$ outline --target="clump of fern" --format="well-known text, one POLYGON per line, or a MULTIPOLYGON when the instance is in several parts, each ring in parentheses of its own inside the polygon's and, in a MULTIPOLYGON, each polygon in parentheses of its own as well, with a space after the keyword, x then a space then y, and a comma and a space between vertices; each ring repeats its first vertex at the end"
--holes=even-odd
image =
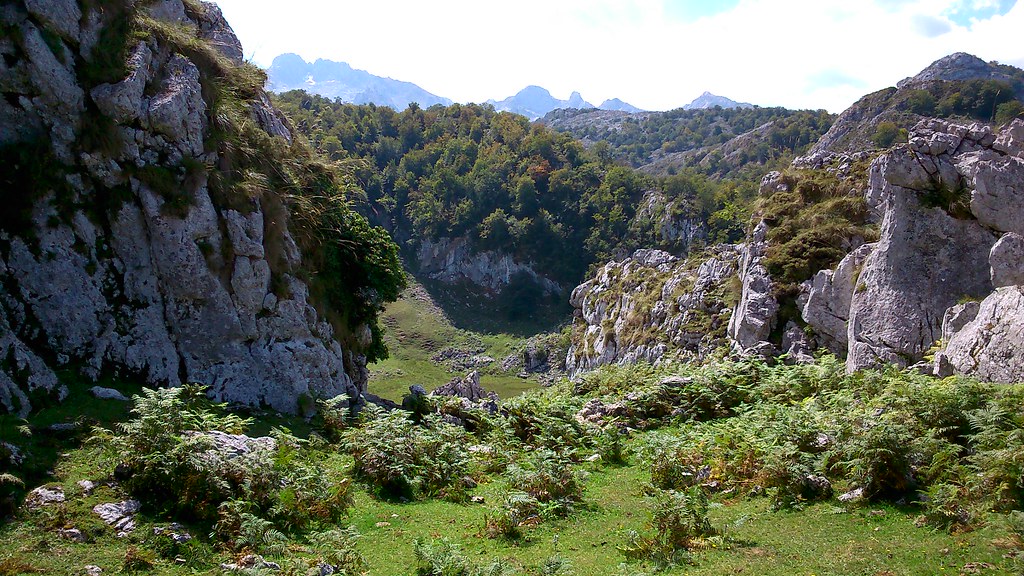
POLYGON ((523 536, 522 527, 540 522, 540 502, 535 498, 523 492, 513 491, 506 495, 500 509, 491 514, 485 515, 484 520, 484 532, 490 538, 505 538, 509 540, 516 540, 523 536))
POLYGON ((516 573, 515 569, 507 563, 500 560, 493 560, 484 564, 475 564, 469 561, 462 552, 459 546, 446 539, 428 541, 418 537, 414 542, 414 553, 416 561, 416 575, 421 576, 510 576, 516 573))
POLYGON ((566 516, 582 503, 586 474, 573 466, 573 462, 569 457, 547 449, 539 449, 532 452, 517 463, 510 466, 506 473, 510 485, 534 499, 539 503, 541 513, 546 516, 566 516))
POLYGON ((314 533, 309 537, 311 547, 319 556, 322 561, 332 567, 335 575, 344 576, 357 576, 367 573, 368 566, 364 558, 355 547, 360 535, 353 525, 345 529, 333 528, 325 531, 314 533))
POLYGON ((274 429, 269 439, 241 439, 248 448, 240 453, 223 449, 214 433, 241 434, 250 422, 224 410, 224 406, 210 402, 201 386, 187 386, 147 391, 134 398, 133 417, 119 427, 118 433, 100 430, 94 439, 105 444, 118 464, 115 472, 125 489, 154 511, 174 519, 214 524, 214 534, 229 550, 249 549, 277 553, 285 540, 284 534, 339 523, 351 505, 351 480, 337 472, 341 467, 331 465, 334 455, 312 448, 308 443, 281 429, 274 429))
POLYGON ((439 495, 460 501, 464 495, 463 479, 469 471, 468 435, 464 429, 443 422, 438 414, 427 414, 419 424, 414 423, 404 411, 397 410, 387 413, 378 407, 368 406, 363 413, 363 426, 345 431, 342 442, 354 458, 357 477, 368 482, 381 496, 410 498, 420 496, 439 495))
POLYGON ((632 530, 622 551, 627 559, 650 563, 659 568, 692 563, 692 553, 722 545, 724 541, 720 531, 713 526, 708 516, 709 502, 707 495, 701 487, 696 486, 682 491, 656 491, 650 524, 650 533, 644 535, 632 530))

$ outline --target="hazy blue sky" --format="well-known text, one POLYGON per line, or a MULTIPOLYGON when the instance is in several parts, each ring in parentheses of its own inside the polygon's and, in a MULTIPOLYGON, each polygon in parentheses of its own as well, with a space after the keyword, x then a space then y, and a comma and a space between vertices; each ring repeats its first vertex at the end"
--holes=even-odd
POLYGON ((865 93, 890 86, 950 52, 965 51, 986 59, 1024 66, 1024 2, 1009 0, 530 0, 495 2, 484 0, 288 0, 217 0, 243 43, 246 57, 266 67, 277 54, 294 51, 310 61, 320 58, 342 61, 380 75, 413 82, 436 94, 464 102, 505 98, 531 83, 543 86, 562 99, 575 89, 595 105, 612 96, 650 110, 671 109, 687 103, 705 90, 761 105, 842 110, 865 93))

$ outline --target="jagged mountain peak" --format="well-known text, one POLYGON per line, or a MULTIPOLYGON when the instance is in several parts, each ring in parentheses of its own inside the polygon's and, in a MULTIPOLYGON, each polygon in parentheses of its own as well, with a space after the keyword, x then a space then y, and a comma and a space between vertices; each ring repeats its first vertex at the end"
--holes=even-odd
POLYGON ((268 70, 268 89, 275 92, 282 92, 298 89, 330 98, 339 98, 343 101, 360 104, 370 103, 392 107, 402 111, 413 101, 425 108, 436 104, 450 105, 452 101, 429 92, 414 84, 375 75, 367 71, 356 69, 347 63, 320 58, 311 63, 306 62, 300 55, 288 53, 276 57, 268 70))
POLYGON ((539 119, 554 110, 564 108, 573 108, 580 109, 595 108, 595 106, 584 100, 580 93, 574 91, 566 101, 554 97, 546 88, 534 85, 529 85, 512 96, 500 101, 489 100, 488 103, 493 104, 498 111, 507 111, 524 115, 533 120, 539 119))

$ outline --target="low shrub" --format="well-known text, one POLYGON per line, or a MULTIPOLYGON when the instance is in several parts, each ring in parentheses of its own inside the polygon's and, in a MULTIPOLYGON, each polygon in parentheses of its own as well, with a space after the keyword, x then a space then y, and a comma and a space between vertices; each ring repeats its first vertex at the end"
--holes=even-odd
POLYGON ((419 425, 412 422, 404 411, 385 412, 378 407, 365 408, 362 426, 348 430, 344 435, 344 444, 354 457, 356 475, 376 488, 381 495, 393 497, 414 497, 420 495, 440 495, 455 499, 464 495, 463 479, 468 474, 470 458, 468 450, 469 436, 463 428, 444 423, 438 414, 428 414, 419 425))
POLYGON ((368 566, 364 558, 356 548, 356 541, 361 537, 355 527, 351 527, 344 529, 333 529, 312 534, 309 538, 311 547, 325 564, 330 565, 333 570, 333 574, 340 576, 359 576, 368 572, 368 566))
POLYGON ((971 490, 972 496, 989 500, 995 509, 1004 511, 1024 509, 1024 415, 1021 411, 1022 387, 1014 387, 1003 392, 989 406, 973 411, 968 415, 973 432, 970 437, 973 453, 968 456, 967 461, 975 473, 971 490))
POLYGON ((304 531, 316 525, 338 523, 351 505, 350 480, 342 475, 333 455, 309 448, 309 443, 276 428, 268 440, 226 435, 241 433, 249 421, 223 412, 223 407, 209 402, 200 386, 147 390, 135 398, 134 417, 120 427, 120 435, 100 430, 94 439, 106 443, 118 463, 115 473, 127 491, 152 509, 181 520, 215 523, 214 533, 228 548, 274 550, 283 542, 283 531, 304 531))
POLYGON ((965 504, 969 502, 966 488, 948 483, 937 483, 929 486, 924 492, 923 502, 924 512, 922 520, 929 525, 947 530, 971 525, 975 516, 972 510, 965 504))
POLYGON ((651 534, 644 536, 635 531, 631 531, 622 550, 627 559, 649 562, 660 568, 691 563, 691 553, 717 546, 723 542, 720 531, 713 527, 708 517, 709 502, 706 494, 702 488, 696 486, 684 491, 658 491, 655 496, 650 524, 651 534))
POLYGON ((509 485, 537 500, 540 504, 540 513, 545 516, 568 516, 582 501, 586 474, 576 469, 570 459, 551 450, 539 449, 530 453, 521 461, 509 467, 507 474, 509 485))
POLYGON ((661 490, 676 490, 689 488, 707 479, 711 469, 705 465, 698 451, 692 450, 678 437, 665 434, 656 434, 649 437, 638 449, 639 459, 647 464, 650 470, 652 487, 661 490))
POLYGON ((564 453, 568 453, 583 449, 591 443, 590 431, 574 417, 582 406, 580 399, 561 390, 552 388, 538 393, 518 396, 504 401, 502 407, 503 425, 509 428, 510 432, 528 446, 544 448, 564 453))
POLYGON ((228 500, 218 507, 218 520, 214 527, 214 534, 231 550, 238 552, 245 550, 263 554, 280 555, 287 550, 288 537, 275 527, 274 523, 258 515, 252 503, 242 500, 228 500))
POLYGON ((502 507, 492 515, 484 515, 484 528, 486 535, 490 538, 501 537, 512 540, 520 538, 523 534, 521 529, 525 526, 538 522, 541 505, 537 499, 523 492, 512 492, 505 496, 502 507))

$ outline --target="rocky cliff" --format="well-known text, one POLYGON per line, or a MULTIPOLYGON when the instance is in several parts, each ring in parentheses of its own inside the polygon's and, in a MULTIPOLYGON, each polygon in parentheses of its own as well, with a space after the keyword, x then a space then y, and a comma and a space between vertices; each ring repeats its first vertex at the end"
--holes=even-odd
POLYGON ((852 153, 876 147, 887 147, 889 143, 878 144, 878 131, 881 124, 888 124, 894 129, 908 130, 922 120, 933 117, 948 119, 967 117, 984 122, 992 122, 1001 104, 1024 99, 1024 71, 994 62, 988 63, 970 54, 956 53, 940 59, 916 75, 905 79, 892 87, 866 95, 841 114, 825 135, 809 150, 809 155, 824 153, 852 153))
POLYGON ((311 267, 302 250, 317 235, 302 231, 288 211, 303 188, 301 171, 318 183, 331 178, 307 158, 262 90, 264 75, 243 61, 241 46, 214 4, 184 0, 93 2, 23 0, 0 6, 0 166, 0 193, 6 206, 0 221, 0 406, 19 415, 66 394, 59 373, 137 378, 151 385, 207 384, 216 399, 295 412, 299 397, 330 397, 344 393, 357 397, 366 385, 364 350, 373 338, 367 325, 350 330, 343 349, 328 316, 355 316, 344 310, 330 310, 311 294, 311 267))
MULTIPOLYGON (((807 348, 827 348, 846 357, 849 370, 887 364, 906 367, 921 362, 937 344, 942 348, 936 356, 938 372, 976 375, 984 379, 1007 382, 1024 379, 1024 366, 1018 356, 1024 344, 1020 284, 1024 279, 1024 243, 1019 236, 1024 215, 1024 121, 1017 120, 997 134, 985 124, 964 125, 933 119, 921 122, 912 130, 908 143, 889 150, 871 163, 865 197, 879 227, 879 241, 855 247, 835 268, 820 271, 801 285, 797 306, 807 348)), ((763 350, 778 321, 779 306, 772 277, 758 264, 767 249, 762 225, 745 248, 741 268, 743 290, 729 332, 741 351, 763 350)))
POLYGON ((735 277, 738 254, 735 246, 721 245, 684 260, 658 250, 639 250, 630 258, 605 265, 594 278, 577 287, 572 294, 571 303, 575 309, 572 344, 566 358, 566 372, 574 374, 608 364, 644 361, 653 363, 667 356, 701 357, 723 344, 730 311, 731 279, 735 277))
POLYGON ((451 284, 466 281, 471 283, 490 295, 498 294, 511 284, 516 276, 526 276, 546 293, 554 295, 562 293, 563 288, 553 280, 538 273, 531 264, 518 261, 509 254, 491 251, 475 251, 470 241, 466 237, 454 238, 442 238, 436 241, 425 239, 421 240, 416 251, 416 267, 418 272, 431 279, 451 284))

